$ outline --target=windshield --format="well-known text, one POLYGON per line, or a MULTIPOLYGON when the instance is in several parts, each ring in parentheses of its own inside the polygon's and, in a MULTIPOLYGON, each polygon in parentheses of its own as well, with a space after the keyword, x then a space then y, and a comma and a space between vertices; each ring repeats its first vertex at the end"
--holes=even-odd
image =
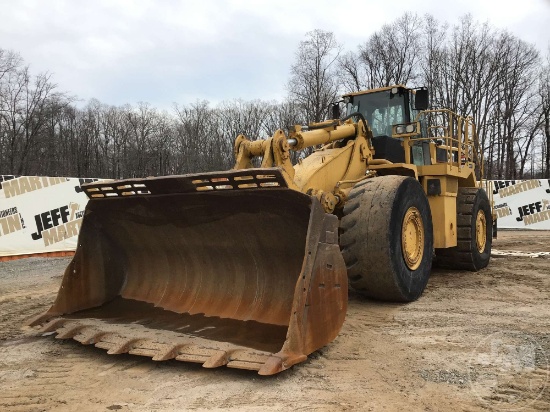
POLYGON ((392 94, 390 90, 386 90, 362 95, 358 95, 352 96, 352 101, 348 104, 347 111, 348 115, 355 112, 359 112, 364 116, 373 132, 373 136, 392 136, 392 126, 396 124, 408 123, 408 116, 405 109, 406 104, 405 99, 407 91, 399 87, 398 94, 392 94))

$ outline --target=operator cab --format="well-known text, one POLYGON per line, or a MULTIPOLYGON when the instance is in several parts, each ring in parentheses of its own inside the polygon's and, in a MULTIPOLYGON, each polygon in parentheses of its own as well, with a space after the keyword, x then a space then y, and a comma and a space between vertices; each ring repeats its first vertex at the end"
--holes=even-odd
POLYGON ((419 112, 427 107, 427 101, 421 101, 427 98, 427 90, 422 90, 415 102, 416 92, 402 85, 398 85, 343 95, 344 101, 347 105, 346 114, 360 113, 364 117, 372 131, 373 135, 372 141, 375 151, 374 159, 386 159, 395 163, 405 163, 405 157, 404 150, 401 143, 403 139, 392 137, 392 129, 394 125, 403 125, 415 120, 419 112))

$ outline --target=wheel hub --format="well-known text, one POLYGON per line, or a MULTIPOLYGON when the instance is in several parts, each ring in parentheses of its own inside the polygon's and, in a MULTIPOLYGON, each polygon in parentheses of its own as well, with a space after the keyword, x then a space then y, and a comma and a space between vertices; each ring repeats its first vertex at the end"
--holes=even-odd
POLYGON ((479 253, 483 253, 485 249, 486 245, 486 238, 487 224, 485 214, 483 210, 479 210, 476 217, 476 243, 477 249, 479 253))
POLYGON ((403 221, 401 238, 402 242, 402 248, 404 260, 407 266, 411 270, 416 270, 420 265, 422 260, 424 248, 424 229, 422 219, 419 211, 416 207, 410 207, 405 214, 403 221))

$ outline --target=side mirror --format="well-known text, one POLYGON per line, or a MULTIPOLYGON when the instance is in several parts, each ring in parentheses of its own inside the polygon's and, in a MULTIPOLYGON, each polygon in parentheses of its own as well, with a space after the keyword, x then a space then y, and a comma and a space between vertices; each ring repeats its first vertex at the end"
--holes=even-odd
POLYGON ((332 104, 332 119, 340 119, 341 114, 340 109, 339 103, 337 102, 332 104))
POLYGON ((424 110, 428 109, 429 105, 429 93, 427 88, 421 88, 416 90, 415 99, 415 109, 418 110, 424 110))

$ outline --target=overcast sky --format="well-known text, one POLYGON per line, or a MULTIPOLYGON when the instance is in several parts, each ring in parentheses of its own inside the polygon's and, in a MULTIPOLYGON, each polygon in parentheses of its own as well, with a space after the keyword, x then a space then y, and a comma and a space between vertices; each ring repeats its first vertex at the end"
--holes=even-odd
POLYGON ((204 99, 214 103, 234 99, 282 99, 286 94, 285 86, 298 44, 309 30, 318 29, 333 31, 346 50, 354 50, 385 23, 390 23, 407 11, 423 14, 430 13, 440 20, 454 24, 462 14, 471 13, 475 19, 510 31, 519 37, 534 44, 546 55, 550 44, 550 0, 472 0, 458 1, 432 0, 360 0, 352 1, 256 0, 190 0, 186 1, 106 0, 82 1, 72 0, 0 0, 0 48, 13 50, 21 54, 33 73, 50 71, 60 91, 66 91, 85 101, 94 97, 105 103, 115 105, 145 101, 161 108, 170 108, 173 102, 188 103, 204 99))

